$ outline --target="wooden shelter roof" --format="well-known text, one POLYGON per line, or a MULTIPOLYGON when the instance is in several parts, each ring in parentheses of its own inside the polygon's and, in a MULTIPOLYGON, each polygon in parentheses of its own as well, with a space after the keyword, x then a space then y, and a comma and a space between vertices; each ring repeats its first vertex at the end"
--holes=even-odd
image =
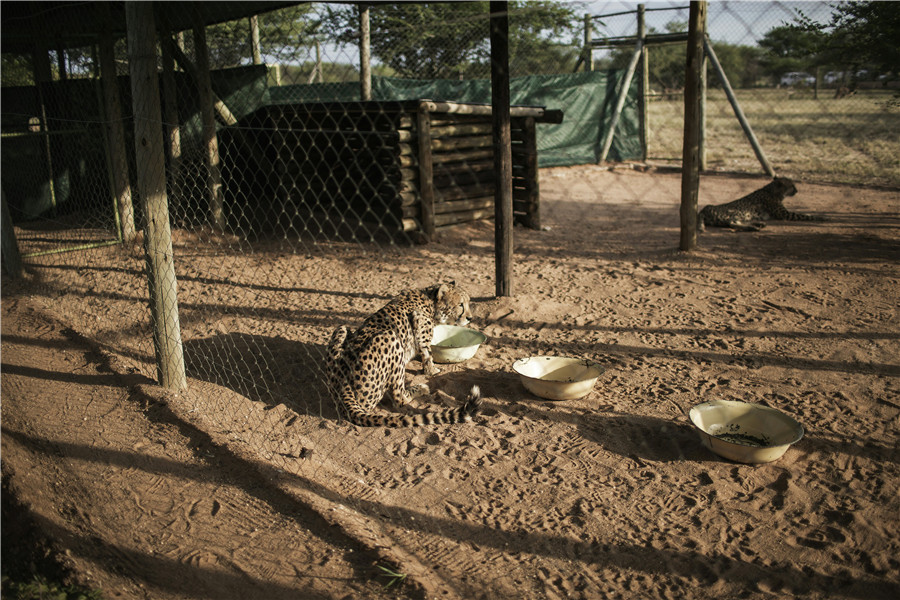
MULTIPOLYGON (((5 53, 31 53, 38 43, 51 49, 84 47, 94 44, 103 30, 98 1, 61 1, 57 0, 35 1, 5 0, 0 8, 0 50, 5 53)), ((174 31, 189 30, 193 24, 193 12, 196 7, 202 21, 207 25, 243 18, 300 3, 295 1, 211 2, 154 2, 157 14, 164 16, 174 31)), ((110 1, 113 37, 125 38, 126 29, 124 1, 110 1)))

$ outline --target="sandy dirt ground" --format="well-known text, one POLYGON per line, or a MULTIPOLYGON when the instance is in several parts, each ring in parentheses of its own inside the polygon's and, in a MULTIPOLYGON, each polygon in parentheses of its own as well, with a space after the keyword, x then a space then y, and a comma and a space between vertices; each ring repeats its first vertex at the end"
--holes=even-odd
MULTIPOLYGON (((250 243, 176 231, 179 303, 189 388, 176 394, 156 387, 142 259, 134 249, 117 247, 35 259, 28 282, 2 281, 2 448, 4 487, 4 564, 11 564, 9 545, 39 535, 39 547, 75 580, 114 598, 690 598, 898 598, 900 583, 900 192, 799 183, 789 209, 828 216, 827 222, 776 222, 753 234, 709 229, 694 252, 678 251, 680 175, 582 167, 541 171, 543 232, 517 228, 512 297, 494 298, 493 224, 484 221, 445 231, 431 244, 415 247, 291 240, 250 243), (474 358, 427 378, 416 360, 408 368, 408 382, 430 384, 432 395, 418 400, 419 407, 455 405, 473 382, 482 387, 485 409, 475 423, 408 430, 362 429, 340 420, 325 390, 322 369, 323 344, 337 324, 357 325, 399 290, 449 280, 463 284, 474 298, 475 326, 489 337, 474 358), (726 461, 703 448, 686 415, 692 405, 721 397, 778 407, 801 422, 806 435, 776 462, 755 466, 726 461), (539 353, 586 357, 607 368, 589 396, 553 403, 528 394, 510 368, 514 360, 539 353)), ((726 202, 765 184, 763 179, 713 176, 702 179, 700 204, 726 202)))

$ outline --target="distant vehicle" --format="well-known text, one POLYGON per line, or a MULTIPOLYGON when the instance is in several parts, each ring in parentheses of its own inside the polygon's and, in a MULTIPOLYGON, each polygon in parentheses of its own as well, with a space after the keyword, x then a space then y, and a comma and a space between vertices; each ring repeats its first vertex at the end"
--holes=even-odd
POLYGON ((791 86, 799 84, 806 85, 813 85, 815 82, 815 77, 805 72, 788 72, 783 74, 780 81, 780 85, 785 86, 791 86))
POLYGON ((825 74, 824 79, 825 83, 830 85, 838 82, 844 80, 844 72, 830 71, 825 74))

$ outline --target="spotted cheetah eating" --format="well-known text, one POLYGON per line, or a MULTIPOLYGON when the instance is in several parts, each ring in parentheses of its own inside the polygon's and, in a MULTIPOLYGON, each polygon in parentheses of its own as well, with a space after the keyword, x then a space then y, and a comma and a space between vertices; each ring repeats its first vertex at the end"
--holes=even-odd
POLYGON ((766 220, 823 221, 823 217, 807 215, 790 211, 784 207, 784 197, 796 195, 797 189, 791 178, 777 177, 767 185, 741 198, 725 204, 705 206, 698 214, 698 231, 705 231, 705 226, 718 227, 725 227, 740 231, 758 231, 764 227, 766 220))
POLYGON ((408 404, 412 399, 405 385, 405 367, 416 355, 420 354, 426 375, 437 374, 430 349, 434 326, 438 323, 465 325, 471 316, 468 295, 453 283, 416 290, 404 291, 371 316, 352 334, 345 325, 337 328, 333 333, 327 347, 327 372, 330 387, 342 414, 355 424, 361 426, 403 427, 436 424, 448 424, 470 421, 480 408, 481 396, 478 386, 473 386, 462 406, 435 412, 381 415, 374 410, 387 392, 395 408, 408 404))

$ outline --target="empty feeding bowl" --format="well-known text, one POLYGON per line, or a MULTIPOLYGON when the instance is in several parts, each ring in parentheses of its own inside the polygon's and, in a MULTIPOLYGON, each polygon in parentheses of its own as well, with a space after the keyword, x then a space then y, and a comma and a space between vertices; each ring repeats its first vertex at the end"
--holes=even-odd
POLYGON ((525 388, 537 396, 552 400, 568 400, 581 398, 589 393, 605 368, 586 359, 546 356, 538 356, 519 359, 513 365, 513 370, 518 373, 525 388))
POLYGON ((716 400, 697 405, 690 410, 689 417, 698 430, 703 445, 724 458, 745 463, 767 463, 778 459, 785 453, 789 446, 801 439, 804 433, 803 427, 791 417, 775 409, 757 404, 725 400, 716 400))
POLYGON ((482 343, 486 341, 487 336, 479 331, 459 326, 439 324, 434 327, 431 350, 433 360, 438 363, 458 363, 473 357, 482 343))

